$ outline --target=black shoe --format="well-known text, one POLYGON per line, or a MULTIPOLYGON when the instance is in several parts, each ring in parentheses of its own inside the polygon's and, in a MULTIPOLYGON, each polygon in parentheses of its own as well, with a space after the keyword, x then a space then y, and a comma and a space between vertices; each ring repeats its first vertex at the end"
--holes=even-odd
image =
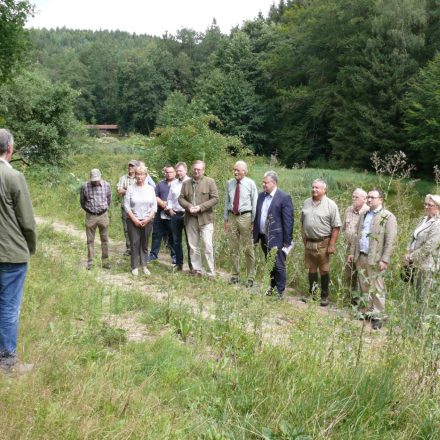
POLYGON ((252 280, 248 280, 246 283, 246 288, 252 288, 254 285, 254 281, 252 280))
POLYGON ((277 291, 276 296, 276 300, 277 300, 281 301, 283 298, 283 292, 281 292, 277 291))
POLYGON ((131 256, 131 252, 128 248, 123 254, 123 256, 131 256))
POLYGON ((309 298, 305 296, 301 296, 303 297, 300 297, 300 301, 304 303, 307 303, 309 300, 309 298))
POLYGON ((381 329, 383 324, 381 319, 377 318, 372 318, 371 321, 371 327, 373 330, 377 330, 381 329))
POLYGON ((327 307, 329 304, 328 296, 323 296, 322 298, 321 296, 320 305, 322 307, 327 307))
POLYGON ((228 284, 232 285, 237 284, 239 283, 239 279, 236 277, 231 277, 228 283, 228 284))
POLYGON ((176 265, 175 268, 176 271, 183 271, 183 266, 181 265, 176 265))
POLYGON ((271 287, 269 287, 265 292, 265 296, 273 296, 275 292, 273 288, 271 287))
POLYGON ((106 262, 102 264, 102 268, 105 269, 111 269, 111 267, 110 263, 106 262))

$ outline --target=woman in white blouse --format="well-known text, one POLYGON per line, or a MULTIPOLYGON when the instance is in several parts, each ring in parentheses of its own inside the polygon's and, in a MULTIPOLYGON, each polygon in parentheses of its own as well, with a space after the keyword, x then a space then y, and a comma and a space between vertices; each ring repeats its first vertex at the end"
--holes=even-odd
POLYGON ((150 273, 146 266, 148 254, 148 243, 152 230, 154 217, 157 210, 157 203, 154 189, 146 183, 148 173, 148 169, 144 166, 140 166, 135 169, 136 183, 128 187, 124 201, 124 208, 127 213, 127 227, 131 245, 131 264, 132 274, 136 277, 139 273, 139 267, 141 267, 144 274, 149 275, 150 273))
POLYGON ((417 290, 420 296, 419 299, 423 299, 423 295, 434 285, 436 276, 440 268, 440 196, 428 194, 425 199, 425 215, 416 228, 410 240, 405 258, 407 264, 412 264, 416 272, 416 284, 417 290))

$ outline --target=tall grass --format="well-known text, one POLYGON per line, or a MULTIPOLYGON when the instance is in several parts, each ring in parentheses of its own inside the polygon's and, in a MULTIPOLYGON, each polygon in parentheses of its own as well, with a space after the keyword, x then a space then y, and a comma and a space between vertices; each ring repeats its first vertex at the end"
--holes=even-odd
MULTIPOLYGON (((183 274, 174 274, 158 264, 152 267, 153 275, 146 282, 123 276, 129 270, 128 261, 120 258, 109 276, 97 269, 91 272, 81 269, 86 246, 81 240, 54 232, 49 226, 39 228, 39 249, 31 264, 22 311, 19 345, 21 359, 36 363, 33 372, 20 378, 0 376, 1 438, 39 438, 258 439, 346 439, 438 439, 440 424, 438 372, 440 357, 437 292, 431 293, 429 308, 422 311, 411 286, 399 280, 399 255, 403 255, 408 237, 416 221, 418 193, 392 185, 388 206, 397 213, 400 229, 392 270, 388 272, 389 320, 384 331, 376 333, 352 318, 346 305, 343 281, 344 247, 341 240, 332 264, 332 298, 340 310, 323 313, 313 302, 304 307, 271 301, 262 295, 263 289, 250 292, 216 281, 196 280, 183 274), (135 321, 144 335, 133 341, 129 328, 108 317, 135 321)), ((78 204, 78 189, 92 167, 102 168, 104 178, 114 184, 134 153, 98 154, 93 149, 75 157, 68 169, 32 172, 27 175, 37 214, 82 226, 83 216, 78 204)), ((364 173, 318 170, 287 170, 278 167, 281 188, 290 192, 297 208, 308 195, 311 181, 320 176, 329 181, 330 195, 342 208, 350 202, 351 191, 357 186, 373 187, 379 178, 364 173)), ((302 246, 296 224, 297 247, 288 258, 288 279, 297 292, 306 289, 302 246)), ((229 268, 228 244, 218 220, 216 231, 217 261, 224 270, 229 268)), ((118 205, 112 211, 111 238, 122 240, 118 205)), ((263 255, 258 251, 258 270, 262 287, 268 280, 263 255)), ((257 161, 252 164, 252 176, 258 183, 267 167, 257 161)), ((216 213, 221 220, 221 205, 216 213)))

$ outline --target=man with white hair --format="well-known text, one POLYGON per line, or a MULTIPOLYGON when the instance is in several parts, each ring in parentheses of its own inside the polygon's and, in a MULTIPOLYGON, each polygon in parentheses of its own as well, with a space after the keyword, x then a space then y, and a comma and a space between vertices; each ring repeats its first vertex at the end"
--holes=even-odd
POLYGON ((247 280, 246 285, 249 288, 253 286, 255 275, 255 258, 253 241, 251 233, 255 217, 258 194, 258 190, 254 181, 246 176, 248 169, 247 164, 243 161, 237 161, 234 166, 234 178, 228 181, 225 199, 224 216, 224 231, 230 233, 230 237, 232 264, 232 275, 230 279, 230 284, 237 284, 239 281, 239 266, 240 248, 244 250, 246 265, 247 280))
MULTIPOLYGON (((366 203, 367 192, 360 188, 356 188, 352 194, 352 204, 346 209, 344 217, 343 230, 345 233, 345 240, 347 247, 347 256, 349 255, 351 246, 355 237, 359 220, 363 214, 365 214, 369 209, 366 203)), ((346 262, 345 272, 346 284, 350 291, 354 291, 358 290, 358 276, 355 263, 354 262, 350 263, 346 262)), ((357 298, 352 298, 352 303, 357 304, 357 298)))
POLYGON ((35 253, 36 245, 35 222, 29 192, 23 174, 13 169, 9 163, 12 157, 14 140, 12 135, 7 129, 0 129, 0 227, 1 231, 0 250, 0 369, 6 372, 13 371, 16 360, 16 348, 20 306, 30 255, 35 253))
POLYGON ((112 198, 110 184, 101 178, 101 173, 99 169, 92 169, 90 173, 90 181, 86 182, 81 189, 80 196, 80 204, 82 208, 86 213, 85 221, 88 252, 87 269, 93 268, 94 254, 94 244, 96 228, 98 228, 100 233, 102 256, 102 267, 110 270, 108 245, 109 239, 108 235, 109 221, 108 210, 110 206, 112 198))
MULTIPOLYGON (((306 200, 303 205, 300 218, 302 237, 305 249, 305 262, 308 269, 309 293, 313 296, 317 290, 318 284, 318 269, 321 277, 321 298, 320 305, 324 307, 328 305, 330 277, 329 272, 330 269, 329 264, 330 255, 334 254, 336 250, 336 242, 342 225, 338 208, 335 202, 326 196, 327 189, 327 185, 325 181, 321 179, 315 179, 312 183, 312 197, 306 200)), ((302 299, 306 302, 306 297, 302 299)))

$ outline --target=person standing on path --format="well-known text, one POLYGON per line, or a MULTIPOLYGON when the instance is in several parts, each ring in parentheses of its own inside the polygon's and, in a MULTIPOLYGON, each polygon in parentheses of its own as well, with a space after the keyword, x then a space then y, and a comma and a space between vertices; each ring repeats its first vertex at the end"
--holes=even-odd
POLYGON ((108 245, 109 239, 108 235, 109 221, 108 210, 112 201, 111 188, 109 183, 101 179, 101 173, 99 169, 92 169, 90 173, 90 181, 86 182, 81 189, 80 196, 80 205, 86 214, 85 223, 88 251, 87 269, 92 269, 94 261, 94 244, 96 228, 98 228, 100 233, 102 257, 102 267, 106 269, 110 269, 108 245))
POLYGON ((256 213, 256 208, 258 196, 258 191, 255 182, 246 176, 248 171, 247 164, 243 161, 237 161, 234 167, 234 178, 228 181, 225 199, 224 218, 224 231, 230 235, 230 239, 232 266, 232 275, 229 281, 230 285, 239 283, 239 267, 240 247, 244 252, 246 263, 247 287, 252 287, 254 282, 255 274, 255 261, 254 246, 252 236, 253 225, 256 213))
POLYGON ((273 268, 270 275, 270 287, 265 295, 272 295, 276 293, 278 299, 282 299, 286 285, 286 269, 285 265, 287 253, 286 249, 292 245, 292 236, 294 221, 294 209, 292 199, 289 194, 278 189, 278 175, 273 171, 268 171, 264 174, 263 181, 263 191, 258 196, 255 219, 253 227, 253 240, 255 244, 260 241, 262 249, 266 258, 273 248, 276 250, 276 254, 273 268))
POLYGON ((217 187, 215 181, 211 178, 205 176, 205 161, 198 160, 193 163, 193 177, 183 182, 181 193, 178 199, 179 204, 185 209, 185 222, 191 253, 191 260, 194 275, 202 275, 202 263, 200 245, 200 240, 204 241, 205 252, 208 268, 207 276, 211 278, 215 278, 215 267, 213 243, 214 223, 214 214, 213 207, 217 204, 219 199, 217 187))
POLYGON ((124 208, 124 203, 125 195, 129 186, 133 185, 136 181, 135 176, 135 169, 140 163, 136 160, 131 160, 128 163, 128 173, 120 178, 116 187, 118 195, 121 196, 121 218, 126 244, 126 249, 123 256, 129 256, 131 253, 130 243, 127 226, 127 214, 124 208))
MULTIPOLYGON (((321 179, 315 179, 312 183, 311 193, 312 197, 304 201, 300 217, 301 225, 301 230, 305 251, 305 263, 308 270, 309 292, 313 298, 318 287, 318 269, 321 277, 321 296, 320 305, 325 308, 329 303, 330 266, 329 264, 330 256, 336 252, 336 242, 342 225, 338 208, 335 202, 326 196, 327 189, 327 185, 325 181, 321 179)), ((306 302, 308 298, 301 298, 306 302)))
POLYGON ((19 172, 13 169, 9 162, 12 156, 14 141, 12 134, 7 129, 0 129, 0 227, 1 231, 0 250, 0 369, 7 372, 12 371, 17 362, 16 357, 17 339, 20 308, 24 284, 27 272, 30 255, 35 254, 36 246, 35 221, 29 192, 24 176, 19 172))

